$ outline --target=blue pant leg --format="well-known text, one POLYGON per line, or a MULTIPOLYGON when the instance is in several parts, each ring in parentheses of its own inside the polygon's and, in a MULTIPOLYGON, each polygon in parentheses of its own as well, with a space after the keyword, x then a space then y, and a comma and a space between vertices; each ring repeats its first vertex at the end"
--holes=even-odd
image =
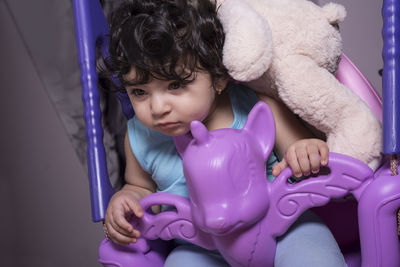
POLYGON ((168 256, 164 265, 166 267, 188 267, 186 266, 195 267, 230 267, 223 258, 218 252, 206 250, 200 247, 193 245, 189 244, 185 245, 181 245, 174 249, 168 256))
POLYGON ((321 221, 317 215, 310 211, 306 211, 289 229, 287 233, 278 239, 274 266, 278 267, 334 267, 347 266, 343 256, 337 243, 327 226, 321 221))
MULTIPOLYGON (((325 224, 313 212, 307 211, 290 227, 287 233, 278 239, 274 265, 277 267, 336 267, 347 266, 343 256, 332 234, 325 224)), ((177 246, 169 255, 164 266, 169 267, 178 267, 182 266, 199 267, 209 266, 212 267, 227 267, 229 266, 220 254, 215 251, 209 251, 194 245, 188 244, 177 246)))

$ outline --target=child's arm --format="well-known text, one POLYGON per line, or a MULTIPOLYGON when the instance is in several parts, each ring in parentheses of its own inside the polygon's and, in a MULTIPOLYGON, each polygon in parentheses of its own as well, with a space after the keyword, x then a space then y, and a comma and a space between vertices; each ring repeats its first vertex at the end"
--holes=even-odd
POLYGON ((118 244, 126 245, 130 243, 135 243, 137 239, 140 235, 139 231, 135 230, 129 222, 129 216, 135 216, 141 218, 144 214, 142 208, 139 203, 140 199, 156 190, 156 186, 149 174, 142 169, 132 151, 129 142, 128 134, 125 137, 124 146, 126 158, 125 183, 122 189, 113 195, 108 206, 105 218, 105 230, 112 241, 118 244))
POLYGON ((274 165, 272 170, 275 177, 279 175, 283 169, 289 166, 292 170, 294 175, 298 177, 312 173, 318 173, 320 168, 320 164, 325 165, 328 163, 328 154, 329 150, 327 145, 324 141, 317 139, 307 130, 293 113, 282 103, 272 98, 262 94, 258 94, 259 99, 267 103, 273 112, 276 126, 276 132, 275 151, 280 159, 282 159, 279 163, 274 165))

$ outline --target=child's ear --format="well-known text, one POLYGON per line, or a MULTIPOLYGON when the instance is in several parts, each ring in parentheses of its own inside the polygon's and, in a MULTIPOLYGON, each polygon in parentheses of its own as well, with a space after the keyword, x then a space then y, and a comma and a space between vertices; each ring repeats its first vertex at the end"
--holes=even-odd
POLYGON ((179 136, 174 136, 173 138, 175 146, 177 150, 181 157, 183 157, 185 151, 189 144, 192 140, 193 138, 190 132, 187 133, 187 134, 179 136))
POLYGON ((218 93, 219 94, 224 90, 225 90, 229 80, 228 78, 223 79, 222 77, 221 79, 217 80, 214 85, 215 89, 218 93))
POLYGON ((260 145, 262 149, 263 155, 265 160, 267 160, 274 146, 275 138, 275 124, 272 112, 271 110, 265 102, 259 101, 252 109, 249 114, 243 130, 247 131, 250 135, 256 139, 260 145))

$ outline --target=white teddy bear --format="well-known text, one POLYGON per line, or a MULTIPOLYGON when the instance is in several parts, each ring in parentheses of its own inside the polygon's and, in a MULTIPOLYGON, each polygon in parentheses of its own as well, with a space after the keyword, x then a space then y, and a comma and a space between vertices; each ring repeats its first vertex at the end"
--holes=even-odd
POLYGON ((344 7, 338 4, 330 3, 322 7, 306 0, 226 0, 219 1, 218 14, 223 25, 226 36, 223 60, 231 76, 238 81, 244 82, 255 90, 276 97, 282 101, 296 114, 309 124, 325 134, 330 151, 346 154, 359 159, 366 163, 374 170, 378 167, 381 161, 382 141, 382 128, 379 121, 363 101, 350 90, 339 82, 334 75, 337 69, 342 53, 342 43, 337 24, 344 20, 346 13, 344 7))

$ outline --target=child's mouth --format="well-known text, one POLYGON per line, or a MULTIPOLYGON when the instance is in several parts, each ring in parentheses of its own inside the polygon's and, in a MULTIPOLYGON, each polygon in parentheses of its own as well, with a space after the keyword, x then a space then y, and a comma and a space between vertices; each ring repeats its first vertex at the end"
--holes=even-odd
POLYGON ((166 123, 160 123, 156 125, 157 127, 158 128, 162 130, 168 130, 176 128, 182 124, 178 122, 168 122, 166 123))

